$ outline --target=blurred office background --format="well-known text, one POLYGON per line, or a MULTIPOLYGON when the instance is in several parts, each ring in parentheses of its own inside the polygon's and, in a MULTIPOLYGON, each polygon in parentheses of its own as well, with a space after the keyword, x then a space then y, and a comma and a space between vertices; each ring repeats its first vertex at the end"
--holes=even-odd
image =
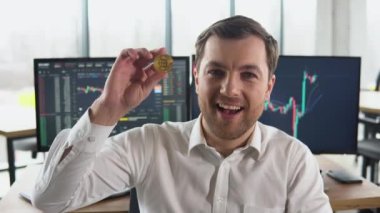
POLYGON ((197 35, 206 27, 215 21, 235 14, 239 14, 251 17, 261 22, 268 31, 279 41, 281 48, 281 54, 292 55, 315 55, 362 56, 362 65, 361 88, 372 88, 380 65, 380 15, 377 10, 380 6, 380 2, 376 0, 243 0, 141 0, 137 1, 127 0, 72 0, 58 1, 36 0, 32 1, 22 0, 0 1, 0 90, 17 89, 33 86, 33 58, 48 57, 117 56, 122 48, 131 47, 140 47, 155 48, 164 46, 174 55, 190 55, 194 53, 194 45, 197 35))
MULTIPOLYGON (((20 103, 20 95, 33 92, 33 58, 72 57, 116 57, 123 48, 132 47, 145 47, 149 49, 166 47, 173 56, 189 56, 195 53, 194 45, 197 35, 210 24, 220 19, 239 14, 254 18, 261 23, 280 42, 281 54, 288 55, 358 56, 362 57, 361 89, 374 89, 375 80, 380 69, 380 15, 380 1, 376 0, 191 0, 86 0, 70 0, 60 1, 36 0, 32 1, 22 0, 7 0, 0 3, 0 104, 20 103)), ((5 140, 0 137, 0 166, 7 161, 6 155, 5 140)), ((16 152, 16 161, 21 158, 16 152)))

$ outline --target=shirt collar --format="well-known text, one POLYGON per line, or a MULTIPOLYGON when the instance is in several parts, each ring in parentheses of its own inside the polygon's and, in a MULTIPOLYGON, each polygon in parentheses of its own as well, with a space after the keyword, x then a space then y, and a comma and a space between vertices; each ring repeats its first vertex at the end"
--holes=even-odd
POLYGON ((262 135, 260 127, 258 120, 255 124, 255 130, 254 128, 253 138, 252 136, 251 140, 248 145, 254 149, 253 155, 254 155, 255 160, 258 160, 261 152, 262 146, 262 135))
POLYGON ((202 145, 206 146, 207 144, 203 135, 201 127, 201 114, 200 114, 195 122, 190 134, 190 138, 188 150, 188 154, 189 156, 192 150, 192 149, 200 145, 202 145))
MULTIPOLYGON (((202 115, 200 114, 197 119, 192 129, 190 134, 190 138, 188 150, 188 156, 195 147, 200 146, 207 146, 206 140, 205 140, 201 127, 201 121, 202 115)), ((255 150, 253 152, 251 152, 255 160, 259 158, 261 151, 261 139, 262 139, 260 127, 259 122, 256 122, 254 131, 253 135, 250 139, 250 141, 245 145, 246 146, 239 148, 243 150, 251 148, 255 150)))

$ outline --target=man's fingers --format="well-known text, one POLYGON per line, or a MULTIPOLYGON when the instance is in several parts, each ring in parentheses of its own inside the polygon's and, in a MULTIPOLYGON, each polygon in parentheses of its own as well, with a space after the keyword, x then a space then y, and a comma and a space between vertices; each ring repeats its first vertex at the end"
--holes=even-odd
POLYGON ((167 75, 167 73, 157 72, 155 72, 155 73, 149 76, 143 83, 143 89, 148 92, 149 92, 158 84, 160 80, 164 79, 167 75))
POLYGON ((137 60, 139 57, 139 55, 136 50, 131 48, 126 48, 128 49, 123 49, 120 54, 121 58, 126 59, 124 58, 129 58, 133 60, 137 60))
POLYGON ((147 67, 147 64, 148 65, 153 62, 154 58, 158 55, 168 54, 167 53, 166 49, 164 47, 149 51, 148 49, 144 48, 137 48, 135 49, 131 48, 123 49, 120 54, 118 58, 116 60, 116 66, 120 66, 129 65, 134 66, 137 72, 134 75, 131 79, 135 80, 137 79, 145 81, 145 79, 155 73, 152 66, 147 67), (126 62, 126 64, 124 63, 122 62, 126 62))
POLYGON ((133 50, 135 54, 136 54, 138 55, 138 59, 142 61, 148 61, 152 59, 153 59, 153 54, 145 48, 138 48, 133 50))
POLYGON ((149 59, 153 59, 154 56, 158 55, 167 54, 167 52, 166 48, 162 47, 161 48, 155 49, 150 51, 145 48, 135 48, 137 49, 130 48, 124 49, 122 50, 120 55, 125 58, 125 57, 129 57, 136 60, 142 58, 149 59))
POLYGON ((123 49, 120 54, 120 55, 117 60, 126 60, 137 64, 134 64, 141 68, 145 66, 153 61, 154 57, 158 55, 168 54, 167 53, 166 49, 162 47, 162 48, 155 49, 150 51, 148 49, 144 48, 137 48, 135 49, 131 48, 123 49))
POLYGON ((154 56, 167 54, 167 52, 166 48, 162 47, 161 48, 155 49, 150 52, 154 55, 154 56))

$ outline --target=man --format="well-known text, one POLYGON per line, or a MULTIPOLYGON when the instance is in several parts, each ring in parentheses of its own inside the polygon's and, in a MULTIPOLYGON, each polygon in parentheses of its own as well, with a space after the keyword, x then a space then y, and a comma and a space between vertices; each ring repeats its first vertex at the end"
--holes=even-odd
POLYGON ((180 123, 167 122, 161 125, 149 124, 128 131, 107 139, 113 127, 121 117, 137 106, 150 92, 156 83, 165 77, 163 73, 142 69, 154 56, 166 53, 164 49, 149 51, 145 49, 129 49, 123 50, 114 65, 108 78, 103 92, 85 114, 71 130, 65 130, 58 134, 51 148, 43 170, 34 189, 33 204, 48 212, 66 211, 90 204, 128 187, 136 187, 141 211, 146 212, 266 212, 328 213, 332 211, 327 198, 323 191, 323 185, 316 160, 307 147, 296 139, 275 128, 264 125, 257 121, 263 111, 264 103, 269 98, 275 82, 274 72, 278 57, 277 42, 254 20, 241 16, 235 16, 215 23, 199 36, 196 45, 196 66, 193 71, 201 112, 199 118, 192 121, 180 123))

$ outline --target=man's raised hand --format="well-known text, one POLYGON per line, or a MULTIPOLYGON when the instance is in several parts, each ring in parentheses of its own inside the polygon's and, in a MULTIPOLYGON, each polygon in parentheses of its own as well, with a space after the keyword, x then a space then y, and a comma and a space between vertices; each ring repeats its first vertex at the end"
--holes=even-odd
POLYGON ((155 56, 159 55, 166 54, 166 50, 162 48, 150 51, 144 48, 134 49, 128 48, 130 49, 124 49, 117 58, 106 81, 103 91, 99 98, 96 99, 90 108, 90 118, 93 123, 104 125, 114 125, 123 116, 141 103, 150 93, 159 81, 166 77, 167 73, 154 71, 153 65, 146 69, 142 69, 152 61, 155 56))

